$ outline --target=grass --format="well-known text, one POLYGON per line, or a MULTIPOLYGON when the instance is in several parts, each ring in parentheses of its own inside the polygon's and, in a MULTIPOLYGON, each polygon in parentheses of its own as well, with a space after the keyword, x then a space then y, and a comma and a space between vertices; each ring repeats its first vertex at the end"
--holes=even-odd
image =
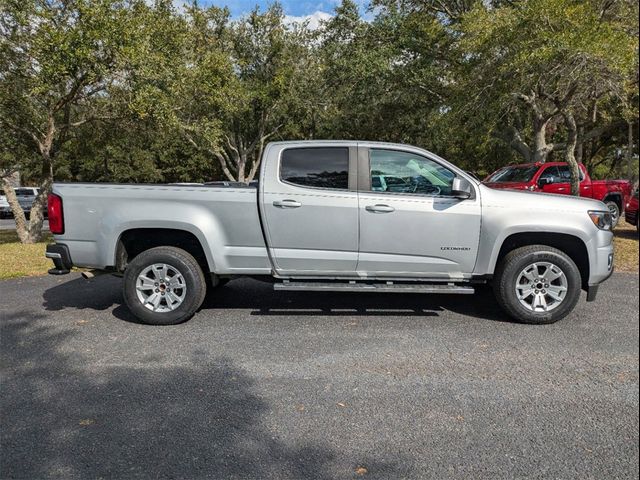
POLYGON ((635 226, 628 224, 622 219, 614 231, 615 265, 616 271, 631 272, 639 273, 639 240, 637 231, 635 226))
POLYGON ((27 245, 20 243, 15 230, 0 230, 0 279, 6 279, 25 276, 30 276, 46 274, 48 269, 52 268, 52 262, 44 257, 46 244, 51 240, 50 234, 46 234, 42 242, 27 245))
MULTIPOLYGON (((43 275, 53 266, 52 262, 44 257, 45 245, 51 241, 51 235, 46 235, 42 242, 29 245, 21 244, 14 230, 0 230, 0 279, 6 279, 25 276, 43 275)), ((638 237, 635 227, 628 224, 622 220, 616 229, 614 241, 615 251, 615 267, 617 271, 632 272, 639 272, 638 237)))

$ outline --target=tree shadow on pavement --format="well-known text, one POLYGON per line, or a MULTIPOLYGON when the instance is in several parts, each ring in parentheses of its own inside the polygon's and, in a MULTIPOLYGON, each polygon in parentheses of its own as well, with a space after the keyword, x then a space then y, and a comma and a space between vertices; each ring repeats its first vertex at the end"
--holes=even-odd
MULTIPOLYGON (((434 317, 446 310, 472 317, 501 322, 513 322, 500 309, 489 287, 480 286, 475 295, 411 294, 387 293, 295 292, 274 291, 271 284, 244 278, 239 278, 208 293, 201 310, 218 309, 250 309, 252 315, 267 316, 285 315, 290 316, 371 316, 434 317)), ((117 318, 134 323, 139 323, 123 304, 121 292, 121 279, 106 275, 91 280, 75 279, 44 291, 44 306, 46 310, 59 310, 68 308, 105 310, 115 305, 113 313, 117 318)))
MULTIPOLYGON (((308 444, 286 445, 263 425, 262 418, 271 407, 254 392, 254 381, 226 358, 188 366, 174 366, 166 364, 127 366, 127 359, 122 357, 116 366, 88 366, 80 352, 62 353, 76 334, 73 330, 43 326, 43 316, 31 315, 27 321, 23 316, 4 317, 1 326, 2 391, 1 406, 3 426, 1 439, 0 470, 2 478, 105 478, 120 479, 143 478, 244 478, 313 479, 346 478, 331 471, 331 463, 336 455, 327 445, 308 444)), ((405 461, 401 473, 396 464, 379 464, 372 458, 361 459, 381 478, 397 478, 408 474, 405 461)))

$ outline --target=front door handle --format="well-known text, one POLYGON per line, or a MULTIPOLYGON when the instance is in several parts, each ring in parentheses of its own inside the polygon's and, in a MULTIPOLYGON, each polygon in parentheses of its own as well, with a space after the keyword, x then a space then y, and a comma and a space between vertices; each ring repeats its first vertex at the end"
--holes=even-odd
POLYGON ((365 210, 375 213, 390 213, 395 211, 395 208, 391 206, 382 204, 378 204, 374 205, 369 205, 365 207, 365 210))
POLYGON ((286 199, 285 200, 281 200, 273 201, 273 205, 277 207, 288 208, 297 208, 302 206, 303 205, 299 202, 294 200, 286 199))

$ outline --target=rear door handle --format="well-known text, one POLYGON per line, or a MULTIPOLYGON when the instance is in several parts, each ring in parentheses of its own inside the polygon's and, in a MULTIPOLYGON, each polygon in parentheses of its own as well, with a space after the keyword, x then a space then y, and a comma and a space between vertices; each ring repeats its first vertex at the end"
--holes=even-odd
POLYGON ((395 211, 395 208, 391 206, 382 204, 378 204, 374 205, 369 205, 365 207, 365 210, 375 213, 390 213, 395 211))
POLYGON ((294 200, 286 199, 284 200, 279 200, 273 201, 273 205, 277 207, 288 208, 297 208, 302 206, 303 205, 299 202, 294 200))

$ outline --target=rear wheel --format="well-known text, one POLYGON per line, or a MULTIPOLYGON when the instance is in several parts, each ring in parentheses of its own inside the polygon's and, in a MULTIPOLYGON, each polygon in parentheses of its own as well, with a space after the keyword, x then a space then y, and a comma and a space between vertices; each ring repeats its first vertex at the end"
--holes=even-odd
POLYGON ((563 318, 573 310, 579 298, 581 286, 581 275, 573 260, 560 250, 544 245, 533 245, 516 249, 508 253, 497 268, 494 280, 494 291, 499 304, 511 317, 524 323, 537 324, 546 324, 553 323, 563 318))
POLYGON ((605 203, 608 209, 611 214, 612 220, 612 228, 616 227, 619 221, 620 215, 621 213, 619 205, 615 201, 611 200, 609 200, 605 202, 605 203))
POLYGON ((187 251, 174 247, 157 247, 145 251, 135 257, 127 267, 124 275, 123 290, 125 302, 134 315, 145 323, 157 325, 170 325, 180 323, 190 318, 197 310, 203 302, 206 292, 205 277, 198 263, 187 251))

